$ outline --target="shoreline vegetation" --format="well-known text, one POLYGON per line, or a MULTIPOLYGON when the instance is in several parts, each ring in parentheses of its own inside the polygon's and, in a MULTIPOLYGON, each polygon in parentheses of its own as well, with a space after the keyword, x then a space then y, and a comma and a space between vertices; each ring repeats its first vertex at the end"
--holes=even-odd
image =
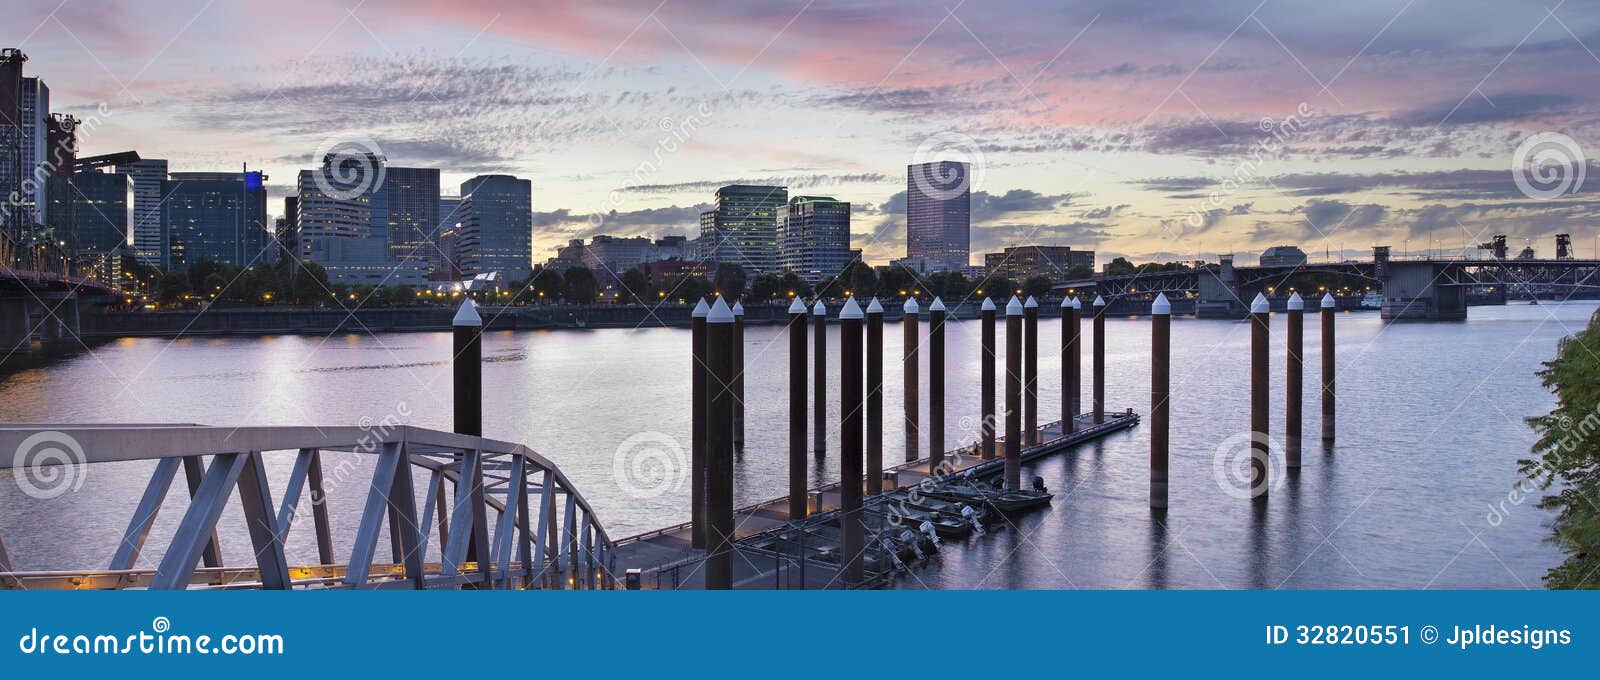
POLYGON ((1525 476, 1507 497, 1511 506, 1543 492, 1536 507, 1555 512, 1550 541, 1566 555, 1565 561, 1549 570, 1544 578, 1545 586, 1554 589, 1600 589, 1600 310, 1596 310, 1585 329, 1559 341, 1557 355, 1537 373, 1543 385, 1557 395, 1558 405, 1547 414, 1526 419, 1540 437, 1531 449, 1535 457, 1519 460, 1520 472, 1525 476))

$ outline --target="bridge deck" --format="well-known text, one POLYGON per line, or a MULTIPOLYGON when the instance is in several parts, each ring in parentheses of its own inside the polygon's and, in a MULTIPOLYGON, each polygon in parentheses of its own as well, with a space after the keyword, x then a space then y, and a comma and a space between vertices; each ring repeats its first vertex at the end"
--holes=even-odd
MULTIPOLYGON (((802 588, 813 589, 841 587, 837 566, 808 560, 803 568, 748 545, 751 539, 791 526, 786 496, 735 510, 735 538, 740 543, 734 563, 733 581, 736 588, 802 588)), ((642 569, 644 589, 703 588, 704 577, 700 566, 706 556, 703 550, 692 548, 691 525, 684 523, 616 541, 616 573, 620 575, 630 568, 642 569)), ((1077 416, 1075 432, 1063 438, 1059 421, 1042 426, 1041 444, 1023 448, 1023 462, 1057 453, 1137 424, 1139 417, 1131 412, 1107 413, 1104 423, 1095 427, 1089 414, 1077 416)), ((1004 459, 980 459, 974 446, 945 453, 953 472, 971 471, 985 477, 1001 473, 1004 459)), ((885 491, 912 487, 929 478, 929 460, 925 458, 886 469, 885 491)), ((840 486, 836 483, 809 490, 809 512, 814 515, 840 508, 840 486)), ((1005 437, 997 437, 996 449, 1003 452, 1005 437)))

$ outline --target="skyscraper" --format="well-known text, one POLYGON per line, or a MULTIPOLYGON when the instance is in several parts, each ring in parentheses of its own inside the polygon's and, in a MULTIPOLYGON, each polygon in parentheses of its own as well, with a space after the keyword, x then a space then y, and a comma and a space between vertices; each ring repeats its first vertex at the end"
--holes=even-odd
POLYGON ((172 173, 160 189, 163 198, 160 210, 169 251, 166 266, 170 269, 187 269, 202 260, 240 266, 271 263, 271 254, 267 251, 267 195, 260 172, 190 172, 172 173))
POLYGON ((749 275, 778 271, 777 217, 788 199, 787 187, 746 185, 730 185, 719 188, 715 194, 716 209, 702 214, 700 240, 703 258, 718 263, 727 262, 741 265, 749 275))
POLYGON ((469 276, 482 273, 501 272, 511 279, 524 278, 533 267, 531 181, 506 175, 480 175, 472 178, 461 184, 460 224, 456 246, 462 276, 469 276))
POLYGON ((850 238, 851 206, 848 202, 820 196, 794 196, 778 219, 779 256, 778 270, 793 272, 810 282, 815 283, 827 276, 839 274, 851 258, 850 238))
POLYGON ((397 261, 404 260, 431 261, 437 249, 437 236, 440 219, 440 193, 439 170, 435 168, 412 168, 389 166, 386 171, 381 191, 385 196, 384 212, 386 216, 388 243, 392 255, 397 261))
POLYGON ((460 271, 456 253, 457 231, 461 218, 461 196, 440 196, 438 200, 438 213, 440 217, 436 230, 434 249, 431 255, 431 278, 438 280, 454 280, 460 278, 460 271))
POLYGON ((134 230, 133 253, 138 260, 145 265, 163 267, 169 266, 165 259, 170 247, 164 238, 161 206, 163 195, 163 184, 168 178, 168 162, 161 159, 142 159, 134 163, 117 167, 117 172, 128 175, 133 182, 134 200, 134 230))
POLYGON ((21 198, 26 218, 38 224, 44 223, 43 210, 48 201, 46 197, 49 177, 51 170, 47 165, 49 102, 49 88, 40 77, 24 77, 21 83, 19 118, 21 126, 21 164, 23 175, 21 198))
POLYGON ((380 156, 369 155, 364 158, 329 154, 323 160, 320 168, 309 170, 301 170, 297 178, 298 206, 296 230, 299 235, 301 255, 308 258, 321 240, 332 238, 366 238, 372 233, 372 186, 361 186, 362 178, 371 178, 359 169, 344 170, 342 166, 346 163, 363 164, 382 164, 386 161, 380 156))
POLYGON ((21 102, 23 67, 28 57, 17 48, 0 48, 0 233, 19 237, 27 218, 26 211, 18 209, 11 196, 21 197, 24 172, 22 161, 24 142, 22 133, 21 102))
POLYGON ((69 179, 72 228, 64 234, 67 247, 77 252, 107 255, 127 245, 132 236, 134 198, 132 182, 126 175, 93 171, 72 173, 69 179))
POLYGON ((907 263, 923 272, 944 271, 958 271, 968 266, 970 257, 970 188, 968 184, 969 166, 965 163, 950 161, 938 161, 907 166, 907 263))

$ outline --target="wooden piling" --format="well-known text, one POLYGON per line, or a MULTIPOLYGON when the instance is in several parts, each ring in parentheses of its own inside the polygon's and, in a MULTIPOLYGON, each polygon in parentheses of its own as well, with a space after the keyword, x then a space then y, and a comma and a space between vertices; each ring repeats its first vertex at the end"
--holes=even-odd
POLYGON ((741 301, 735 301, 731 310, 734 315, 732 356, 733 368, 733 391, 734 405, 732 438, 735 451, 743 452, 745 440, 745 378, 744 309, 741 301))
POLYGON ((929 412, 929 439, 930 443, 929 462, 929 472, 935 474, 943 466, 945 449, 945 331, 946 309, 942 299, 936 297, 930 306, 930 333, 929 380, 930 387, 929 412))
POLYGON ((1104 423, 1105 407, 1105 312, 1108 303, 1098 295, 1093 304, 1093 367, 1092 422, 1097 425, 1104 423))
POLYGON ((1301 468, 1303 384, 1303 327, 1304 301, 1297 292, 1292 294, 1287 304, 1287 321, 1286 383, 1285 460, 1286 468, 1291 470, 1301 468))
POLYGON ((1024 309, 1020 300, 1013 296, 1006 306, 1007 336, 1006 340, 1007 356, 1005 382, 1005 426, 1004 483, 1006 489, 1021 489, 1020 470, 1022 442, 1022 408, 1024 309))
POLYGON ((1335 441, 1335 325, 1336 303, 1331 293, 1326 293, 1320 304, 1321 338, 1321 351, 1322 355, 1321 380, 1322 439, 1325 443, 1335 441))
POLYGON ((846 302, 840 313, 841 450, 840 454, 841 540, 842 580, 847 587, 859 584, 864 580, 863 558, 865 534, 862 522, 862 503, 863 499, 862 438, 863 385, 862 374, 862 311, 852 296, 846 302))
POLYGON ((1062 325, 1061 329, 1063 352, 1062 362, 1063 378, 1062 414, 1063 434, 1074 433, 1076 417, 1081 413, 1081 343, 1080 320, 1081 302, 1075 296, 1062 301, 1062 325))
POLYGON ((867 493, 873 494, 881 493, 883 477, 883 351, 884 309, 877 298, 872 298, 866 310, 866 434, 865 480, 867 493))
POLYGON ((1159 294, 1152 306, 1152 347, 1150 449, 1150 507, 1154 509, 1164 509, 1168 507, 1169 466, 1170 382, 1170 344, 1171 306, 1164 294, 1159 294))
POLYGON ((1039 443, 1038 416, 1038 303, 1032 295, 1024 301, 1024 365, 1023 369, 1024 421, 1024 443, 1031 446, 1039 443))
POLYGON ((707 357, 706 350, 707 316, 711 308, 702 297, 692 312, 691 334, 692 354, 691 390, 691 544, 693 548, 700 549, 706 547, 705 511, 706 460, 705 456, 707 417, 709 402, 707 387, 707 357))
POLYGON ((1250 308, 1251 340, 1250 420, 1251 426, 1251 479, 1250 494, 1252 498, 1264 499, 1268 492, 1270 463, 1269 434, 1269 340, 1270 306, 1264 294, 1258 294, 1250 308))
MULTIPOLYGON (((481 340, 482 320, 472 299, 467 297, 452 320, 453 344, 453 362, 454 428, 457 433, 481 437, 483 433, 482 422, 482 355, 481 340)), ((466 560, 478 563, 488 546, 480 545, 475 536, 469 541, 466 560)), ((410 466, 406 465, 403 471, 408 475, 410 466)), ((391 513, 391 525, 394 517, 391 513)))
POLYGON ((905 462, 911 462, 920 459, 920 404, 918 346, 920 342, 919 319, 919 307, 914 297, 909 297, 903 305, 903 354, 904 400, 903 408, 905 420, 905 462))
POLYGON ((980 458, 985 459, 993 459, 996 454, 996 431, 998 427, 995 384, 996 378, 996 307, 991 299, 985 298, 980 308, 981 328, 981 411, 980 434, 980 458))
POLYGON ((797 296, 789 308, 790 363, 789 398, 789 516, 793 519, 803 519, 807 513, 807 492, 808 488, 807 469, 807 371, 808 367, 807 344, 807 307, 797 296))
POLYGON ((827 410, 827 372, 826 351, 827 311, 824 303, 819 298, 812 308, 813 338, 813 361, 814 365, 813 380, 813 428, 812 439, 813 455, 820 458, 826 456, 827 410))
POLYGON ((705 585, 707 589, 726 590, 732 587, 732 558, 734 530, 733 474, 734 358, 733 333, 734 315, 720 296, 707 314, 706 351, 708 370, 707 388, 710 395, 706 435, 706 476, 705 509, 707 542, 706 551, 705 585))

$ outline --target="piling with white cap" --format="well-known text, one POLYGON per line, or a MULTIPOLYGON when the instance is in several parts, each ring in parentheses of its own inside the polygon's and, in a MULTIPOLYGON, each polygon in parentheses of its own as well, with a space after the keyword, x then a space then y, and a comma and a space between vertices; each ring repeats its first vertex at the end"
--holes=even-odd
POLYGON ((826 354, 827 310, 822 300, 818 298, 812 309, 813 337, 813 418, 812 449, 813 455, 820 458, 826 456, 827 410, 827 358, 826 354))
POLYGON ((1251 453, 1251 497, 1259 500, 1266 499, 1269 483, 1269 395, 1270 387, 1269 352, 1270 304, 1264 294, 1259 293, 1250 305, 1251 343, 1251 389, 1250 393, 1251 453))
POLYGON ((1063 299, 1061 304, 1062 320, 1061 332, 1062 352, 1063 394, 1061 399, 1063 434, 1068 434, 1075 431, 1076 416, 1081 412, 1081 367, 1080 317, 1081 303, 1075 296, 1063 299))
POLYGON ((731 310, 734 318, 733 325, 733 344, 732 351, 734 371, 733 387, 734 395, 734 408, 733 443, 736 451, 743 451, 745 439, 745 366, 744 320, 745 310, 741 301, 735 301, 731 310))
POLYGON ((807 325, 808 307, 796 296, 788 309, 790 346, 789 365, 789 515, 791 519, 803 519, 807 513, 808 468, 806 450, 807 426, 807 325))
POLYGON ((1024 306, 1014 295, 1006 305, 1007 353, 1005 384, 1004 484, 1007 489, 1021 489, 1020 468, 1022 444, 1022 394, 1023 375, 1024 306))
POLYGON ((903 362, 904 392, 903 407, 905 422, 905 462, 911 462, 920 459, 920 397, 918 347, 920 343, 919 315, 919 305, 914 297, 908 297, 903 306, 903 362))
POLYGON ((1093 370, 1092 407, 1092 422, 1097 425, 1104 423, 1105 409, 1105 312, 1108 305, 1104 298, 1097 295, 1093 303, 1093 370))
POLYGON ((1321 383, 1322 439, 1325 444, 1335 440, 1335 324, 1336 302, 1330 292, 1325 294, 1320 303, 1322 369, 1321 374, 1321 383))
POLYGON ((936 297, 930 306, 929 370, 930 397, 929 402, 929 439, 930 443, 929 462, 930 474, 939 474, 944 465, 945 441, 945 332, 946 308, 941 298, 936 297))
POLYGON ((704 497, 706 465, 705 453, 707 420, 709 405, 706 344, 707 322, 710 306, 701 297, 692 311, 691 337, 692 351, 691 388, 691 430, 691 545, 697 549, 705 547, 705 501, 704 497))
POLYGON ((1023 376, 1024 416, 1024 444, 1029 445, 1037 445, 1040 441, 1038 425, 1038 303, 1032 295, 1024 301, 1024 371, 1023 376))
POLYGON ((1151 419, 1150 442, 1150 507, 1154 509, 1168 508, 1169 464, 1170 390, 1170 348, 1171 304, 1164 294, 1159 294, 1151 306, 1152 320, 1151 419))
POLYGON ((980 458, 985 459, 993 459, 996 454, 996 433, 998 426, 996 407, 996 307, 991 299, 985 297, 980 308, 981 328, 981 433, 980 458))
POLYGON ((1285 465, 1290 470, 1301 468, 1302 448, 1303 363, 1303 327, 1304 301, 1297 292, 1293 292, 1287 304, 1286 402, 1285 439, 1285 465))
POLYGON ((851 296, 846 301, 840 313, 840 405, 842 415, 840 433, 840 511, 842 579, 846 587, 860 584, 864 579, 863 555, 865 535, 862 519, 863 481, 863 447, 862 414, 863 409, 862 350, 863 312, 851 296))
POLYGON ((736 316, 720 296, 707 314, 706 348, 708 372, 707 387, 710 394, 706 440, 706 474, 705 505, 706 545, 705 588, 724 590, 732 588, 732 562, 734 531, 733 467, 734 363, 733 328, 736 316))
MULTIPOLYGON (((463 301, 452 321, 453 349, 452 355, 454 428, 458 434, 483 436, 482 415, 482 359, 481 334, 483 323, 475 302, 469 297, 463 301)), ((477 563, 482 574, 487 575, 488 560, 480 560, 484 547, 474 531, 470 536, 466 560, 477 563)), ((475 489, 481 487, 481 481, 467 479, 459 482, 475 489)), ((217 545, 214 539, 208 545, 208 550, 217 545)), ((397 538, 397 534, 391 533, 391 538, 397 538)))
POLYGON ((866 444, 865 477, 867 493, 874 494, 881 493, 883 477, 883 355, 884 309, 875 296, 866 307, 866 371, 867 375, 866 418, 866 444))

